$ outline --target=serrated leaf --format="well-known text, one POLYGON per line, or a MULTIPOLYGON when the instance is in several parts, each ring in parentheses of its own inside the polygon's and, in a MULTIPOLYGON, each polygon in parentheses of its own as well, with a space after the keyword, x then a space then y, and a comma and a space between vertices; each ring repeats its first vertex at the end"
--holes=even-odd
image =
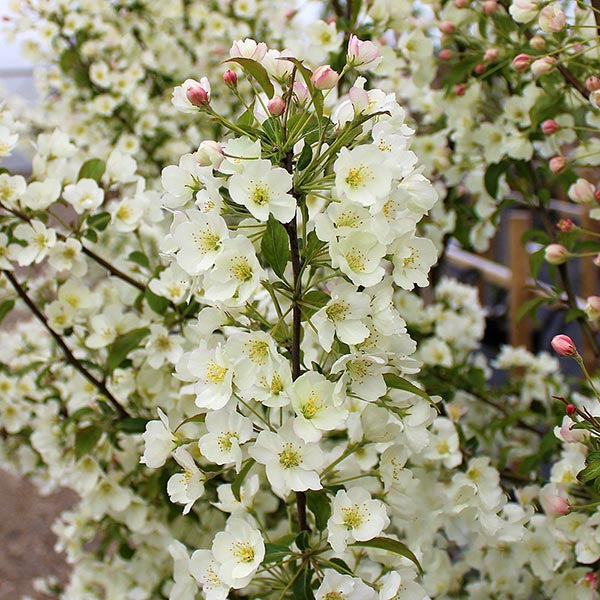
POLYGON ((264 233, 261 242, 261 252, 263 257, 273 270, 280 278, 283 277, 286 266, 290 259, 289 237, 284 226, 271 216, 270 216, 264 233))
POLYGON ((152 292, 148 286, 144 293, 144 297, 152 310, 158 314, 164 314, 168 308, 169 304, 169 300, 152 292))
POLYGON ((98 230, 103 231, 107 227, 111 220, 111 216, 108 212, 105 211, 89 216, 86 221, 88 226, 98 230))
POLYGON ((291 550, 287 546, 279 544, 269 543, 265 543, 265 555, 263 560, 261 564, 268 564, 280 561, 287 556, 291 554, 291 550))
POLYGON ((126 359, 128 354, 140 344, 140 343, 150 332, 150 328, 137 328, 119 337, 109 346, 106 364, 106 368, 108 372, 112 372, 126 359))
POLYGON ((149 259, 143 252, 139 251, 132 251, 128 256, 128 260, 135 263, 142 267, 146 268, 150 267, 149 259))
POLYGON ((117 429, 124 433, 131 434, 135 434, 144 433, 148 420, 144 418, 138 417, 132 417, 121 419, 117 424, 117 429))
POLYGON ((427 393, 404 378, 392 373, 386 373, 384 376, 384 381, 389 388, 398 389, 409 392, 419 396, 424 399, 432 405, 435 406, 435 404, 427 393))
POLYGON ((10 299, 5 301, 0 304, 0 324, 4 319, 10 312, 13 308, 15 304, 15 300, 14 299, 10 299))
POLYGON ((327 523, 330 517, 332 512, 330 499, 325 492, 309 491, 306 492, 306 500, 308 509, 312 512, 315 517, 316 525, 318 530, 322 531, 327 527, 327 523))
POLYGON ((313 155, 312 146, 306 142, 303 148, 297 161, 297 166, 296 164, 298 170, 304 170, 310 163, 312 159, 313 155))
POLYGON ((79 459, 90 452, 96 445, 102 434, 102 429, 96 425, 92 425, 76 430, 75 448, 75 453, 76 459, 79 459))
POLYGON ((362 541, 358 541, 352 544, 352 546, 356 546, 374 548, 384 550, 388 552, 402 556, 413 562, 417 567, 420 574, 423 575, 423 570, 418 560, 414 554, 404 543, 390 538, 381 537, 377 537, 370 540, 362 541))
POLYGON ((96 159, 91 159, 84 162, 80 169, 78 176, 78 180, 85 179, 90 179, 94 180, 98 183, 105 171, 106 167, 105 163, 102 159, 94 158, 96 159))
POLYGON ((274 87, 265 68, 258 62, 252 59, 241 57, 234 57, 223 62, 234 62, 240 65, 246 73, 252 76, 258 83, 269 98, 272 98, 274 94, 274 87))
POLYGON ((240 502, 240 489, 243 482, 251 469, 255 463, 254 459, 249 459, 244 465, 241 470, 232 483, 231 489, 234 496, 240 502))

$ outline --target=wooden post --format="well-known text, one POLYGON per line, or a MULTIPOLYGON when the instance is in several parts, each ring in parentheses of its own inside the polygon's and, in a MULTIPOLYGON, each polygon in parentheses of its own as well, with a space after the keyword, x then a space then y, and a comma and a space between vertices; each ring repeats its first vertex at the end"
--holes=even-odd
POLYGON ((530 212, 522 210, 510 210, 508 216, 508 260, 512 276, 509 286, 509 342, 514 346, 523 346, 528 349, 532 349, 531 320, 527 315, 517 322, 516 314, 522 304, 528 300, 530 293, 526 288, 530 277, 529 255, 521 243, 524 234, 532 228, 532 218, 530 212))
MULTIPOLYGON (((598 268, 593 262, 591 257, 584 257, 579 260, 581 283, 580 293, 584 301, 590 296, 594 295, 598 295, 598 281, 597 272, 598 268)), ((584 335, 582 352, 582 356, 588 368, 592 370, 597 366, 599 357, 595 356, 590 345, 587 341, 584 335)), ((597 222, 589 217, 588 211, 584 208, 581 220, 581 227, 586 230, 591 231, 598 231, 597 222)), ((593 329, 596 327, 592 324, 593 329)))

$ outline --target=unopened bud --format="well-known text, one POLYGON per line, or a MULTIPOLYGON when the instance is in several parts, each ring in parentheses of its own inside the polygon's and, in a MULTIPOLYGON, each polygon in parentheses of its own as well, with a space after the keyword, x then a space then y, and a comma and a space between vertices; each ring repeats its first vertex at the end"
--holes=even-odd
POLYGON ((267 103, 267 108, 270 114, 275 117, 281 116, 285 112, 286 105, 285 101, 279 96, 275 96, 267 103))
POLYGON ((453 22, 449 21, 442 21, 439 26, 439 30, 443 33, 449 35, 455 32, 456 30, 456 26, 453 22))
POLYGON ((236 88, 237 86, 238 78, 237 74, 233 71, 231 70, 227 70, 223 75, 223 80, 226 85, 232 88, 236 88))
POLYGON ((560 173, 565 169, 566 165, 566 159, 561 156, 556 156, 551 158, 549 162, 549 167, 552 173, 556 174, 560 173))
POLYGON ((546 56, 536 60, 532 63, 531 68, 532 72, 537 76, 541 75, 546 74, 554 70, 559 61, 555 57, 551 56, 546 56))
POLYGON ((577 413, 577 410, 575 405, 571 403, 566 406, 565 411, 568 416, 571 417, 577 413))
POLYGON ((572 339, 568 336, 564 334, 560 334, 555 336, 551 341, 551 345, 554 351, 561 356, 576 356, 578 353, 575 345, 572 339))
POLYGON ((515 70, 520 71, 527 69, 533 60, 531 56, 525 53, 521 53, 516 56, 512 61, 512 65, 515 70))
POLYGON ((568 233, 572 229, 574 224, 572 220, 569 218, 561 218, 557 224, 557 229, 564 233, 568 233))
POLYGON ((496 12, 498 8, 498 3, 494 0, 485 0, 482 4, 482 8, 483 12, 489 15, 490 15, 496 12))
POLYGON ((599 580, 597 576, 594 572, 588 572, 584 577, 584 579, 587 584, 591 590, 595 590, 598 588, 599 580))
POLYGON ((546 41, 542 36, 538 35, 537 35, 535 36, 534 36, 530 39, 529 44, 533 50, 539 51, 543 51, 546 47, 546 41))
POLYGON ((462 9, 468 7, 470 3, 469 0, 454 0, 454 4, 455 8, 460 9, 462 9))
POLYGON ((186 92, 186 96, 190 103, 195 106, 200 107, 208 105, 210 101, 210 94, 201 85, 197 84, 189 87, 186 92))
POLYGON ((484 73, 486 68, 484 64, 480 63, 476 65, 474 70, 477 75, 480 75, 484 73))
POLYGON ((463 96, 465 93, 467 88, 467 84, 462 83, 460 84, 455 85, 454 90, 457 96, 463 96))
POLYGON ((486 49, 486 50, 484 54, 483 59, 485 62, 491 62, 496 61, 499 55, 499 51, 497 48, 493 47, 486 49))
POLYGON ((546 261, 551 264, 555 265, 559 265, 565 263, 570 256, 569 252, 563 245, 559 244, 549 244, 545 249, 544 256, 546 261))
POLYGON ((600 77, 593 75, 591 76, 590 76, 586 79, 585 84, 586 88, 591 92, 595 91, 600 90, 600 77))
POLYGON ((446 61, 450 60, 453 56, 453 53, 451 49, 445 48, 441 50, 440 51, 438 56, 441 61, 446 61))
POLYGON ((586 301, 586 304, 584 308, 586 315, 590 321, 596 321, 600 316, 600 296, 589 296, 586 301))
POLYGON ((584 178, 578 178, 575 183, 568 188, 568 197, 574 202, 585 205, 592 204, 596 197, 596 186, 584 178))
POLYGON ((553 119, 549 119, 545 121, 541 125, 542 130, 545 135, 553 135, 560 127, 558 123, 553 119))
POLYGON ((337 85, 339 78, 339 74, 328 65, 323 65, 316 68, 311 77, 311 81, 315 88, 319 90, 324 90, 331 89, 337 85))

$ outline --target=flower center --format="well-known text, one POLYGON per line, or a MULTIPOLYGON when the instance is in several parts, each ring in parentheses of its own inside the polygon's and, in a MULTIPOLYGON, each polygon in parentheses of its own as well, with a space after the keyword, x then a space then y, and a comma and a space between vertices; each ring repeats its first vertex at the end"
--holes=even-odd
POLYGON ((361 166, 349 169, 348 173, 345 180, 346 184, 350 187, 354 189, 364 186, 367 180, 372 178, 370 169, 364 165, 359 165, 361 166))
POLYGON ((280 464, 284 469, 288 469, 293 468, 299 466, 302 461, 300 453, 295 449, 291 443, 286 443, 281 451, 278 455, 280 464))
POLYGON ((197 249, 204 253, 218 250, 220 243, 220 237, 208 229, 205 229, 201 231, 192 233, 192 238, 197 249))
POLYGON ((357 272, 363 272, 365 269, 365 256, 361 251, 356 249, 351 249, 345 256, 348 265, 352 271, 357 272))
POLYGON ((208 367, 206 371, 206 379, 214 384, 218 384, 222 383, 226 375, 228 369, 227 368, 217 364, 215 362, 211 362, 208 367))
POLYGON ((353 529, 358 527, 366 520, 366 516, 363 512, 362 507, 356 504, 351 507, 342 507, 343 517, 343 523, 347 530, 353 529))
POLYGON ((33 238, 33 243, 36 247, 41 248, 45 248, 48 242, 48 237, 44 234, 46 233, 37 233, 33 238))
POLYGON ((246 563, 252 563, 255 557, 255 553, 254 549, 250 543, 237 541, 233 543, 231 550, 232 554, 241 562, 246 563))
POLYGON ((330 591, 332 592, 328 592, 323 596, 323 600, 344 600, 345 596, 340 592, 336 591, 330 591))
POLYGON ((269 351, 269 347, 267 343, 263 341, 254 341, 249 344, 248 356, 252 362, 262 365, 266 363, 268 357, 269 351))
POLYGON ((218 444, 221 450, 227 452, 231 451, 233 444, 233 439, 239 440, 239 436, 237 432, 224 432, 218 436, 218 444))
POLYGON ((313 390, 308 398, 301 408, 301 412, 306 419, 310 419, 314 417, 324 405, 318 403, 319 397, 313 390))
POLYGON ((263 184, 254 184, 252 191, 250 195, 252 201, 256 204, 262 206, 268 203, 270 198, 270 191, 268 187, 263 184))
POLYGON ((275 374, 272 378, 270 388, 271 393, 274 395, 278 395, 282 392, 284 388, 283 383, 279 375, 275 374))
POLYGON ((235 278, 243 282, 248 281, 252 278, 253 274, 253 270, 248 261, 245 257, 239 257, 237 261, 233 263, 230 269, 231 272, 235 278))
POLYGON ((340 214, 337 220, 337 226, 338 228, 342 227, 357 228, 362 225, 363 221, 356 213, 348 212, 340 214))
POLYGON ((339 321, 343 321, 346 317, 349 307, 349 305, 345 302, 339 301, 329 305, 325 310, 326 314, 330 320, 335 322, 339 321))

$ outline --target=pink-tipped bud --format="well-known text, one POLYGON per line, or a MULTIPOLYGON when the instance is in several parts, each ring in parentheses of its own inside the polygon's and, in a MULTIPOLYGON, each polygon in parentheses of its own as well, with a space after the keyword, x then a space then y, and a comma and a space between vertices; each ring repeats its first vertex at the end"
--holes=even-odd
POLYGON ((578 353, 575 345, 572 339, 568 336, 564 334, 560 334, 553 337, 551 341, 551 345, 553 349, 558 355, 568 357, 576 356, 578 353))
POLYGON ((453 34, 456 30, 456 26, 453 22, 449 21, 442 21, 439 26, 439 30, 443 33, 449 35, 453 34))
POLYGON ((568 233, 572 229, 574 225, 573 221, 569 218, 561 218, 557 224, 557 229, 564 233, 568 233))
POLYGON ((451 59, 453 57, 453 53, 451 49, 445 48, 439 51, 439 60, 443 61, 447 61, 451 59))
POLYGON ((208 91, 198 83, 189 87, 186 92, 186 96, 190 103, 196 107, 200 107, 208 105, 210 101, 210 95, 208 91))
POLYGON ((286 105, 285 101, 279 96, 275 96, 267 103, 267 108, 270 114, 275 117, 281 116, 285 112, 286 105))
POLYGON ((486 69, 485 65, 481 63, 480 63, 476 65, 474 70, 477 75, 480 75, 484 73, 486 69))
POLYGON ((551 158, 549 162, 549 167, 552 173, 557 174, 561 173, 565 169, 566 165, 566 159, 562 156, 556 156, 551 158))
POLYGON ((558 123, 553 119, 549 119, 545 121, 541 125, 542 130, 545 135, 553 135, 560 127, 558 123))
POLYGON ((597 194, 596 186, 584 178, 578 178, 568 189, 568 197, 574 202, 585 205, 593 204, 596 198, 596 192, 597 194))
POLYGON ((469 6, 470 2, 469 0, 454 0, 454 4, 455 8, 460 9, 461 9, 465 8, 469 6))
POLYGON ((570 256, 569 252, 563 245, 559 244, 549 244, 545 249, 545 260, 549 263, 555 265, 559 265, 565 263, 570 256))
POLYGON ((536 60, 532 63, 531 68, 532 72, 537 76, 549 73, 554 70, 559 61, 555 57, 551 56, 546 56, 536 60))
POLYGON ((577 410, 575 405, 571 403, 570 403, 566 406, 565 410, 566 414, 570 417, 571 417, 576 414, 577 410))
POLYGON ((331 89, 337 85, 339 78, 339 74, 328 65, 323 65, 316 68, 311 77, 311 81, 315 88, 319 90, 324 90, 331 89))
POLYGON ((233 71, 231 70, 227 70, 223 75, 223 80, 226 85, 232 88, 236 88, 237 86, 238 78, 237 74, 233 71))
POLYGON ((531 63, 533 59, 530 55, 524 53, 520 53, 512 60, 512 65, 515 70, 520 71, 527 69, 531 63))
POLYGON ((351 34, 348 44, 347 51, 347 62, 349 66, 361 71, 372 69, 376 67, 381 62, 382 58, 379 54, 379 50, 375 44, 371 41, 361 41, 356 35, 351 34))
POLYGON ((542 493, 540 495, 540 503, 546 515, 555 517, 568 514, 570 511, 570 507, 568 501, 555 493, 542 493))
POLYGON ((458 96, 462 96, 466 93, 467 85, 463 83, 462 83, 460 84, 455 85, 454 90, 456 95, 458 96))
POLYGON ((310 92, 307 86, 304 82, 300 81, 296 81, 293 85, 293 93, 299 104, 302 104, 307 101, 310 97, 310 92))
POLYGON ((535 36, 534 36, 530 39, 529 44, 533 50, 538 51, 543 51, 546 47, 546 41, 542 36, 538 35, 537 35, 535 36))
POLYGON ((497 48, 493 47, 486 49, 486 50, 484 54, 483 59, 485 62, 492 62, 496 60, 499 56, 499 51, 497 48))
POLYGON ((594 590, 598 589, 599 579, 597 576, 594 572, 588 572, 584 577, 584 579, 586 583, 589 587, 590 589, 594 590))
POLYGON ((352 105, 356 114, 360 114, 368 108, 369 104, 369 99, 367 91, 360 87, 352 86, 349 91, 349 98, 352 105))
POLYGON ((595 91, 600 90, 600 77, 593 75, 591 76, 590 76, 586 79, 585 84, 586 88, 591 92, 595 91))
POLYGON ((483 12, 489 15, 493 14, 497 11, 498 7, 498 3, 494 0, 485 0, 482 4, 482 8, 483 12))

